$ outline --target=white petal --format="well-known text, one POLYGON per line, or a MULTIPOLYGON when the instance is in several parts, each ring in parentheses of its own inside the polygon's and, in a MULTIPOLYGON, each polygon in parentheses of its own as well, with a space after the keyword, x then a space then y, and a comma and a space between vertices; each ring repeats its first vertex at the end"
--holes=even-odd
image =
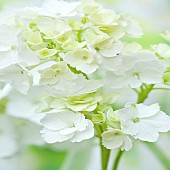
POLYGON ((127 135, 122 133, 121 131, 117 129, 112 129, 114 130, 111 130, 103 132, 102 137, 102 144, 108 149, 112 149, 121 148, 122 151, 125 150, 127 151, 131 149, 132 145, 132 141, 131 140, 127 135))
POLYGON ((31 51, 31 49, 29 49, 29 48, 25 43, 21 43, 18 50, 18 62, 24 62, 22 63, 26 66, 30 66, 39 64, 40 60, 36 54, 35 52, 31 51))
POLYGON ((122 60, 121 56, 116 56, 111 58, 105 57, 100 58, 102 59, 101 65, 101 69, 102 68, 106 70, 109 70, 114 71, 118 70, 122 62, 122 60))
POLYGON ((133 144, 132 146, 132 141, 128 136, 124 136, 124 141, 121 147, 122 152, 123 150, 128 151, 132 148, 133 144))
POLYGON ((79 132, 79 131, 76 132, 73 138, 70 139, 71 142, 81 142, 83 140, 89 139, 93 137, 94 135, 94 127, 93 123, 89 120, 85 120, 89 123, 88 124, 87 128, 83 131, 79 132))
POLYGON ((150 122, 146 119, 147 120, 142 120, 138 123, 138 127, 139 131, 138 134, 134 135, 135 140, 136 139, 139 139, 143 141, 153 142, 157 141, 159 136, 158 129, 154 127, 155 123, 154 122, 150 122))
POLYGON ((29 89, 32 85, 32 77, 28 74, 26 70, 25 70, 21 67, 18 65, 10 65, 10 66, 0 69, 0 82, 10 83, 16 90, 24 94, 28 94, 27 93, 29 89))
POLYGON ((49 12, 54 15, 58 14, 65 15, 69 15, 71 13, 78 7, 79 3, 77 2, 69 3, 64 1, 54 0, 46 0, 43 5, 43 7, 42 5, 43 9, 49 12))
POLYGON ((158 103, 154 104, 153 104, 149 106, 143 105, 145 104, 140 104, 136 105, 137 108, 139 112, 138 117, 140 118, 144 118, 152 116, 158 113, 160 109, 160 107, 158 103))
POLYGON ((122 52, 123 48, 123 43, 119 41, 120 42, 114 42, 111 47, 112 48, 105 48, 101 50, 100 51, 101 55, 105 56, 106 57, 113 57, 118 55, 122 52))
POLYGON ((74 134, 62 135, 57 131, 53 131, 46 128, 44 128, 40 133, 42 134, 42 138, 48 143, 52 143, 61 142, 65 141, 71 138, 74 134))
POLYGON ((102 144, 108 149, 115 149, 120 147, 123 143, 123 136, 120 134, 116 136, 115 134, 115 130, 111 130, 113 131, 109 131, 103 132, 102 137, 102 144))
POLYGON ((40 122, 47 128, 53 130, 60 130, 68 127, 71 126, 73 127, 74 123, 81 121, 83 117, 82 117, 83 115, 76 113, 75 113, 71 111, 61 111, 55 112, 57 111, 52 111, 52 113, 48 113, 43 117, 45 118, 42 118, 40 122))

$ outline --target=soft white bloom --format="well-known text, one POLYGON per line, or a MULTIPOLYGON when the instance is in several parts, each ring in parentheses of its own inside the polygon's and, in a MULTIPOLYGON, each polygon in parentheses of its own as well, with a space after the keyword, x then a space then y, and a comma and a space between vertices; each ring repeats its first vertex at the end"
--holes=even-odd
POLYGON ((143 84, 141 83, 152 84, 162 83, 162 76, 165 69, 161 62, 156 58, 156 56, 151 53, 145 52, 139 52, 137 53, 126 56, 123 57, 123 61, 122 64, 118 70, 114 72, 107 72, 105 78, 104 78, 106 83, 110 85, 113 88, 120 88, 128 85, 132 88, 137 88, 141 86, 143 84))
POLYGON ((44 16, 44 13, 47 13, 41 9, 43 8, 35 7, 26 7, 24 8, 23 8, 19 10, 16 11, 13 16, 13 25, 17 27, 18 28, 22 28, 24 29, 29 27, 30 25, 30 23, 35 23, 38 19, 40 16, 44 16))
POLYGON ((109 108, 107 112, 107 121, 108 127, 112 127, 113 128, 114 127, 116 129, 120 129, 120 115, 118 111, 115 111, 111 108, 109 108))
POLYGON ((101 57, 101 62, 100 67, 105 70, 114 71, 118 70, 120 68, 122 61, 122 60, 121 56, 117 56, 115 57, 101 57))
POLYGON ((8 96, 8 102, 6 106, 6 110, 7 114, 13 117, 19 118, 23 120, 24 119, 30 122, 30 121, 35 123, 36 124, 40 124, 39 120, 43 117, 43 113, 41 114, 39 114, 35 113, 35 110, 40 102, 40 100, 45 94, 46 96, 46 92, 44 87, 40 87, 39 86, 35 87, 32 87, 29 91, 27 95, 27 96, 17 92, 17 91, 12 90, 8 96))
POLYGON ((52 65, 50 65, 52 66, 38 71, 39 72, 41 76, 40 80, 40 84, 45 85, 46 85, 63 84, 67 82, 67 81, 71 81, 75 79, 76 77, 77 76, 73 74, 68 67, 66 63, 67 62, 61 61, 62 62, 58 62, 52 65))
POLYGON ((143 34, 143 33, 142 29, 137 21, 131 18, 132 17, 126 14, 125 14, 123 15, 122 15, 119 22, 120 26, 122 26, 123 30, 125 31, 128 36, 136 38, 140 38, 143 34))
POLYGON ((170 130, 170 117, 160 110, 160 108, 159 104, 153 104, 149 106, 147 106, 143 104, 137 104, 135 105, 129 105, 119 111, 120 115, 120 117, 122 132, 128 134, 132 136, 136 139, 139 139, 143 141, 153 142, 157 141, 159 136, 159 132, 166 132, 170 130))
POLYGON ((55 84, 50 86, 49 93, 49 94, 57 96, 59 95, 66 96, 71 96, 83 94, 88 93, 94 92, 103 87, 103 82, 100 80, 88 80, 82 75, 76 75, 78 76, 74 79, 70 81, 61 81, 61 83, 55 84))
POLYGON ((0 69, 0 82, 7 83, 11 84, 15 89, 21 93, 26 94, 27 94, 27 93, 29 89, 32 85, 32 78, 27 71, 28 70, 23 69, 21 66, 17 65, 12 65, 8 66, 4 68, 0 69))
POLYGON ((97 12, 98 13, 94 13, 90 16, 90 20, 94 25, 101 26, 107 26, 114 25, 118 25, 117 20, 118 20, 120 16, 116 14, 113 10, 108 10, 104 9, 97 12))
POLYGON ((43 10, 44 10, 50 14, 48 15, 54 16, 54 17, 59 15, 64 16, 70 16, 75 15, 75 12, 76 8, 81 4, 77 2, 75 2, 69 3, 65 1, 61 0, 45 0, 45 1, 42 6, 43 10))
POLYGON ((108 39, 106 40, 101 42, 95 45, 95 49, 97 50, 96 54, 97 52, 96 56, 99 55, 100 61, 98 58, 99 65, 100 63, 100 68, 107 70, 109 70, 113 71, 118 70, 118 69, 122 63, 122 58, 121 54, 123 50, 123 43, 120 41, 116 41, 112 39, 108 39))
POLYGON ((18 33, 13 27, 5 25, 1 25, 0 28, 0 60, 1 58, 0 68, 2 68, 11 64, 22 63, 22 65, 27 66, 29 66, 34 65, 39 63, 39 60, 36 54, 32 51, 29 48, 24 42, 20 42, 20 40, 18 40, 18 33))
POLYGON ((18 40, 18 33, 16 29, 10 26, 6 25, 0 25, 0 51, 5 51, 10 50, 15 44, 16 46, 16 44, 18 40))
POLYGON ((92 138, 94 135, 93 123, 89 120, 84 118, 86 117, 85 116, 77 112, 73 112, 68 110, 60 111, 58 111, 58 112, 54 110, 53 112, 49 113, 47 113, 41 121, 41 122, 44 127, 42 131, 41 131, 43 139, 48 143, 52 143, 65 141, 68 140, 72 142, 79 142, 88 139, 92 138))
POLYGON ((37 53, 40 57, 44 58, 48 58, 54 56, 57 52, 57 50, 56 49, 52 49, 44 48, 42 49, 37 51, 37 53))
POLYGON ((64 20, 60 19, 45 18, 41 18, 38 23, 37 26, 39 28, 40 32, 45 34, 44 38, 47 39, 54 39, 63 34, 66 32, 70 31, 71 29, 68 24, 64 20))
POLYGON ((102 144, 108 149, 115 149, 119 148, 123 151, 124 150, 128 151, 129 150, 132 148, 132 142, 129 136, 121 132, 120 130, 116 129, 111 129, 113 130, 109 130, 102 133, 102 144))
POLYGON ((94 45, 110 38, 109 35, 104 32, 103 32, 97 27, 92 26, 90 27, 86 28, 88 29, 83 30, 82 35, 82 39, 86 41, 86 42, 92 44, 90 45, 94 45))
POLYGON ((45 110, 50 109, 54 109, 58 110, 65 109, 71 109, 73 111, 86 111, 90 112, 95 110, 97 106, 97 103, 101 101, 102 99, 102 97, 101 96, 96 94, 97 93, 89 93, 85 94, 76 96, 64 97, 65 96, 58 98, 59 97, 55 97, 49 96, 44 99, 44 103, 41 105, 40 106, 38 110, 43 111, 45 108, 45 110))
POLYGON ((91 53, 90 52, 90 51, 84 48, 81 48, 77 49, 73 51, 68 52, 64 58, 63 59, 69 64, 74 67, 76 67, 76 69, 81 71, 87 74, 90 74, 94 72, 98 67, 98 66, 95 60, 95 56, 91 53))
POLYGON ((43 42, 43 40, 41 36, 41 33, 38 31, 36 31, 26 30, 22 32, 22 40, 26 42, 28 45, 34 45, 32 46, 36 45, 34 46, 38 45, 41 45, 43 42))
POLYGON ((102 42, 95 45, 95 46, 97 49, 99 53, 100 54, 105 57, 111 58, 109 57, 114 57, 121 54, 123 49, 124 44, 122 43, 124 42, 118 41, 114 41, 113 39, 109 39, 107 40, 106 40, 102 42))

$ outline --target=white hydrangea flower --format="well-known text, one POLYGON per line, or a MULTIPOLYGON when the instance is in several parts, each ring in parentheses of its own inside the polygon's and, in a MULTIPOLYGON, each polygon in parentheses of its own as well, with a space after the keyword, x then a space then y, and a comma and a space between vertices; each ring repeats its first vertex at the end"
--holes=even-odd
POLYGON ((64 58, 63 57, 64 61, 65 61, 69 64, 74 67, 76 67, 77 70, 81 70, 83 72, 87 74, 90 74, 94 72, 98 67, 98 66, 95 60, 96 60, 94 55, 88 50, 84 48, 81 48, 77 49, 73 51, 68 52, 64 58))
POLYGON ((128 36, 136 38, 140 38, 143 34, 143 33, 142 29, 137 21, 131 18, 132 17, 126 14, 125 14, 121 16, 119 23, 122 27, 124 31, 125 31, 128 36))
POLYGON ((83 30, 82 35, 82 39, 86 41, 88 43, 92 45, 94 45, 110 38, 109 35, 104 32, 103 32, 97 27, 92 26, 90 27, 86 28, 88 29, 83 30))
POLYGON ((0 60, 1 58, 0 68, 2 68, 11 64, 22 63, 22 65, 27 66, 35 65, 39 63, 39 59, 35 53, 29 49, 29 47, 23 42, 19 42, 18 37, 18 33, 13 27, 5 25, 1 25, 0 28, 0 60), (10 39, 9 37, 10 35, 10 39))
POLYGON ((123 50, 123 43, 120 41, 116 41, 112 39, 107 39, 95 45, 95 49, 97 50, 96 55, 96 56, 98 55, 100 59, 98 59, 99 65, 100 63, 100 68, 107 70, 115 71, 119 69, 119 68, 122 63, 122 58, 121 54, 123 50))
POLYGON ((49 94, 57 96, 59 95, 64 96, 72 96, 79 95, 87 93, 95 92, 96 91, 102 87, 103 87, 103 82, 100 80, 89 80, 85 79, 85 77, 81 75, 78 75, 76 78, 70 81, 65 81, 64 83, 60 83, 56 84, 50 86, 49 94))
POLYGON ((159 104, 153 104, 149 106, 147 106, 143 104, 137 104, 135 105, 129 105, 119 111, 120 115, 120 117, 122 132, 128 134, 132 136, 136 139, 139 139, 143 141, 153 142, 157 141, 159 136, 159 132, 166 132, 170 130, 170 117, 160 110, 160 108, 159 104))
POLYGON ((106 83, 110 85, 113 88, 120 88, 128 85, 132 88, 137 88, 141 86, 143 84, 141 83, 152 84, 162 83, 162 76, 165 69, 163 65, 156 57, 156 56, 151 53, 145 52, 139 52, 134 54, 126 56, 123 57, 123 61, 122 64, 118 70, 114 72, 107 72, 105 78, 104 78, 106 83), (152 64, 152 68, 151 66, 152 64))
POLYGON ((123 151, 124 150, 128 151, 129 150, 132 148, 132 141, 129 136, 121 132, 120 130, 116 129, 111 129, 113 130, 109 130, 102 133, 102 144, 108 149, 115 149, 119 148, 123 151))
POLYGON ((60 15, 61 16, 70 16, 75 15, 75 12, 78 7, 81 4, 78 2, 74 2, 70 3, 69 1, 69 3, 65 1, 61 0, 45 0, 45 1, 42 6, 42 9, 47 12, 49 13, 49 17, 50 15, 55 17, 56 16, 60 15))
MULTIPOLYGON (((78 42, 76 38, 76 37, 73 32, 69 31, 70 32, 67 32, 61 35, 57 36, 57 39, 56 37, 55 42, 59 44, 61 46, 60 48, 62 49, 61 52, 66 52, 78 49, 79 48, 81 48, 85 46, 86 44, 86 42, 78 42)), ((62 54, 63 53, 59 54, 62 55, 62 54)))
POLYGON ((100 54, 105 57, 108 57, 109 58, 117 56, 121 54, 123 50, 124 45, 123 42, 119 41, 115 41, 114 39, 107 39, 109 40, 102 41, 102 42, 95 45, 95 46, 97 49, 99 53, 100 54))
POLYGON ((68 24, 64 20, 60 19, 45 18, 41 18, 38 23, 37 26, 39 28, 40 32, 45 34, 44 38, 47 39, 55 39, 56 37, 61 35, 65 33, 66 32, 70 31, 71 29, 68 24))
POLYGON ((75 76, 69 69, 66 63, 67 62, 62 61, 51 65, 52 66, 38 71, 39 72, 41 76, 40 80, 40 84, 45 85, 50 85, 59 84, 57 83, 63 84, 68 81, 71 81, 76 78, 76 74, 75 76))
POLYGON ((97 12, 98 13, 93 13, 90 17, 90 21, 95 25, 99 26, 118 25, 117 20, 118 20, 120 16, 116 14, 113 10, 109 10, 103 9, 97 12))
POLYGON ((36 31, 26 30, 22 32, 22 37, 23 41, 24 41, 29 45, 34 45, 32 46, 41 45, 43 42, 43 40, 41 36, 41 33, 38 31, 36 31))
POLYGON ((18 10, 14 13, 13 20, 13 25, 17 27, 17 28, 21 28, 24 29, 29 27, 30 25, 30 23, 34 23, 35 24, 40 16, 45 16, 43 15, 47 13, 41 9, 43 8, 35 7, 25 7, 25 8, 18 10))
POLYGON ((51 96, 45 97, 44 102, 42 106, 40 104, 40 108, 38 110, 51 109, 61 110, 62 109, 71 109, 73 111, 85 111, 90 112, 95 110, 97 106, 97 103, 101 101, 102 99, 102 97, 101 96, 96 94, 97 93, 86 93, 88 94, 77 95, 79 96, 61 97, 53 97, 51 96))
POLYGON ((28 70, 23 69, 21 66, 17 65, 10 65, 10 66, 0 69, 0 82, 6 83, 10 83, 15 89, 21 93, 26 94, 27 94, 27 93, 29 89, 32 85, 32 78, 27 71, 28 70))
POLYGON ((0 25, 0 51, 6 51, 10 50, 13 46, 17 44, 18 39, 17 35, 18 37, 18 33, 15 28, 12 27, 7 25, 0 25))
POLYGON ((37 51, 38 56, 42 57, 43 58, 48 58, 54 56, 58 51, 56 49, 52 49, 44 48, 42 49, 37 51))
POLYGON ((85 120, 85 116, 77 112, 73 112, 68 110, 58 111, 58 112, 54 110, 53 112, 49 113, 46 114, 42 120, 41 118, 41 122, 44 127, 42 131, 41 131, 43 139, 48 143, 53 143, 66 141, 67 140, 73 142, 79 142, 88 139, 92 138, 94 135, 94 131, 93 124, 90 120, 86 119, 85 120))

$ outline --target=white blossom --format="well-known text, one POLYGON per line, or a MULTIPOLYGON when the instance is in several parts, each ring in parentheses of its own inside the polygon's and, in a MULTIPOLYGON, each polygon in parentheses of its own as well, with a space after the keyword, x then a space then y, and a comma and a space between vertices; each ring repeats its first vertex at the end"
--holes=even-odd
POLYGON ((93 123, 89 120, 85 119, 85 116, 77 112, 73 112, 68 110, 58 111, 58 112, 54 110, 53 112, 49 113, 46 114, 42 120, 41 118, 41 122, 44 127, 42 131, 41 131, 43 139, 48 143, 52 143, 65 141, 68 140, 72 142, 80 142, 80 141, 92 138, 94 134, 93 123))
POLYGON ((29 66, 34 65, 39 63, 39 60, 36 54, 32 52, 24 42, 19 42, 18 38, 17 37, 19 36, 17 31, 12 27, 7 25, 1 25, 0 28, 0 60, 1 58, 0 68, 2 68, 11 64, 15 64, 20 63, 25 66, 29 66))
POLYGON ((121 132, 120 130, 116 129, 111 129, 113 130, 109 130, 102 133, 102 144, 108 149, 115 149, 119 148, 123 151, 124 150, 128 151, 129 150, 132 148, 132 141, 129 136, 121 132))
POLYGON ((162 76, 165 69, 163 65, 152 53, 144 52, 139 52, 132 55, 125 56, 124 55, 122 64, 118 70, 114 72, 107 72, 105 78, 104 78, 106 83, 110 85, 113 88, 120 88, 128 85, 132 88, 136 88, 140 87, 143 83, 148 84, 157 84, 162 83, 162 76), (152 68, 151 66, 152 64, 152 68))
POLYGON ((87 74, 90 74, 94 72, 98 67, 98 66, 95 60, 95 56, 86 49, 82 48, 83 49, 77 49, 73 51, 67 53, 65 57, 64 58, 65 61, 69 64, 74 67, 76 67, 77 70, 81 70, 83 72, 87 74))
POLYGON ((17 65, 10 65, 10 66, 0 69, 0 82, 7 83, 11 84, 16 90, 24 94, 28 94, 27 93, 29 89, 32 85, 32 78, 27 71, 28 70, 23 69, 21 66, 17 65))
POLYGON ((153 142, 157 141, 159 136, 159 132, 166 132, 170 130, 170 117, 160 110, 159 104, 153 104, 149 106, 147 106, 143 104, 138 104, 136 105, 131 105, 127 106, 119 111, 122 130, 123 133, 131 135, 136 139, 139 139, 143 141, 153 142))

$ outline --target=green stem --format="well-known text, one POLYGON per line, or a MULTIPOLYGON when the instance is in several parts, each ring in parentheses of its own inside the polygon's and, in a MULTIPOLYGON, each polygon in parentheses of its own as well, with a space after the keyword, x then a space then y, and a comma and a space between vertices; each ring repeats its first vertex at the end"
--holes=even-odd
POLYGON ((160 162, 163 164, 166 169, 166 170, 170 170, 170 160, 168 159, 167 158, 167 157, 156 144, 154 144, 146 142, 146 144, 149 148, 157 157, 158 159, 159 157, 160 162))
POLYGON ((102 166, 102 170, 107 170, 108 163, 110 154, 110 150, 106 148, 102 145, 102 140, 100 140, 101 155, 102 166))
POLYGON ((107 170, 108 163, 110 154, 110 150, 106 148, 102 145, 102 140, 101 135, 105 129, 104 130, 102 129, 106 127, 101 127, 103 126, 99 124, 95 124, 95 128, 97 133, 98 138, 99 136, 100 142, 101 156, 101 160, 102 170, 107 170))
POLYGON ((111 170, 117 170, 118 168, 119 163, 122 155, 123 153, 123 151, 119 150, 117 153, 113 166, 113 169, 111 170))
POLYGON ((143 103, 148 97, 149 94, 152 90, 154 86, 155 85, 149 85, 146 89, 142 89, 138 94, 138 99, 137 103, 140 104, 138 103, 143 103))

